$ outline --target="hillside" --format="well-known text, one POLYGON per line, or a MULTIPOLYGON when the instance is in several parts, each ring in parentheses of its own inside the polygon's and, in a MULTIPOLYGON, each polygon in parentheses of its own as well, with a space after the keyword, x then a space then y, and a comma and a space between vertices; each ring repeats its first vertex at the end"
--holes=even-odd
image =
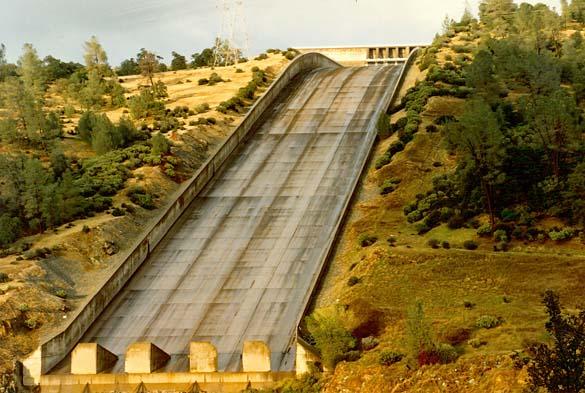
MULTIPOLYGON (((562 212, 560 205, 539 209, 528 199, 510 202, 501 190, 495 194, 500 200, 495 225, 490 229, 490 216, 485 205, 476 205, 467 212, 458 204, 470 195, 458 195, 455 201, 441 205, 441 199, 449 201, 450 188, 440 186, 447 180, 455 183, 466 157, 449 142, 455 128, 461 125, 474 95, 482 86, 470 86, 469 78, 479 61, 473 59, 493 41, 487 25, 470 21, 455 23, 419 56, 418 65, 409 71, 407 87, 415 87, 401 92, 403 101, 386 121, 380 121, 381 137, 367 169, 313 306, 313 319, 308 319, 302 333, 320 349, 337 353, 334 372, 320 377, 319 392, 523 392, 527 385, 528 376, 526 366, 534 343, 552 343, 545 329, 547 318, 541 297, 546 289, 556 291, 568 313, 581 309, 585 292, 582 285, 585 258, 584 223, 562 212), (426 335, 432 352, 412 354, 413 323, 418 323, 419 334, 426 335), (529 224, 522 224, 518 217, 506 218, 510 211, 528 211, 529 224), (330 327, 329 343, 319 343, 320 325, 330 327), (555 236, 564 231, 573 235, 565 237, 555 236), (440 213, 434 218, 433 208, 440 213)), ((519 76, 515 83, 507 82, 502 101, 519 107, 520 97, 531 95, 519 76)), ((583 161, 578 148, 564 155, 565 179, 580 176, 569 172, 583 161)), ((580 26, 571 25, 561 32, 567 52, 580 26)), ((584 129, 582 115, 585 104, 581 98, 576 109, 580 114, 576 143, 583 143, 584 129)), ((507 180, 509 192, 521 195, 513 186, 515 173, 511 171, 507 180)), ((579 95, 579 85, 564 81, 564 86, 579 95)), ((481 77, 489 80, 489 67, 481 77)))
MULTIPOLYGON (((149 144, 137 140, 132 146, 101 154, 79 135, 79 123, 85 110, 78 102, 64 94, 59 81, 49 85, 46 93, 44 111, 59 113, 64 132, 62 137, 55 139, 50 150, 29 146, 23 150, 22 142, 4 143, 0 146, 0 160, 16 157, 23 152, 30 158, 38 157, 44 168, 53 168, 52 151, 58 150, 72 169, 97 161, 100 169, 94 174, 108 182, 107 176, 118 176, 114 171, 111 175, 101 174, 123 154, 122 163, 131 170, 123 173, 122 183, 111 193, 96 195, 108 195, 109 204, 102 210, 94 210, 46 229, 40 233, 21 237, 15 242, 0 250, 0 316, 0 373, 12 369, 14 360, 28 353, 39 344, 39 339, 56 331, 95 288, 96 284, 109 275, 111 267, 120 253, 130 246, 138 235, 171 199, 181 182, 192 176, 201 164, 234 129, 245 115, 245 107, 220 112, 216 109, 223 102, 228 101, 249 84, 259 69, 265 72, 267 82, 258 87, 254 99, 261 95, 271 81, 289 61, 283 55, 275 54, 262 59, 249 61, 236 66, 192 69, 154 73, 154 80, 163 82, 169 95, 162 101, 167 114, 159 121, 157 115, 133 120, 134 126, 149 133, 149 144), (156 160, 148 162, 144 160, 144 154, 133 156, 142 160, 129 165, 134 149, 149 152, 156 136, 163 136, 169 149, 156 160), (200 80, 209 78, 213 74, 222 81, 200 85, 200 80), (175 120, 176 124, 168 130, 161 130, 161 122, 175 120), (142 198, 148 197, 147 203, 135 197, 138 189, 142 198)), ((112 123, 129 118, 130 97, 138 96, 148 83, 147 79, 139 75, 119 77, 127 104, 115 109, 108 107, 92 111, 98 116, 105 114, 112 123)), ((246 107, 254 101, 246 100, 246 107)))

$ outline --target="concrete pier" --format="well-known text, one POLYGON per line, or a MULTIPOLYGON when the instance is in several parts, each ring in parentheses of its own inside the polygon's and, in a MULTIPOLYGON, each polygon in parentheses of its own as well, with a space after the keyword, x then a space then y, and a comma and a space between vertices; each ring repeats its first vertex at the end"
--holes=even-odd
POLYGON ((190 372, 217 372, 218 360, 217 350, 214 345, 209 342, 190 342, 190 372))
POLYGON ((96 343, 79 343, 73 351, 71 357, 71 374, 97 374, 112 368, 116 364, 118 357, 103 347, 96 343))
POLYGON ((130 345, 126 351, 125 364, 125 373, 136 374, 151 373, 165 366, 171 357, 167 353, 155 345, 149 342, 138 342, 130 345))
POLYGON ((242 355, 243 372, 267 372, 271 371, 271 352, 269 347, 263 341, 246 341, 245 340, 242 355))

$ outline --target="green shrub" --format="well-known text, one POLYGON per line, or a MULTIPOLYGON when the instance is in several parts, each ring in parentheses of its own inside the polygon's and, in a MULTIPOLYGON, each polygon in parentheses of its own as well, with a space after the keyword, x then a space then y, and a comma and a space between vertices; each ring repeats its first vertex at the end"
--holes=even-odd
POLYGON ((450 249, 450 247, 451 247, 449 242, 447 241, 443 241, 442 244, 441 243, 443 249, 450 249))
POLYGON ((307 328, 319 351, 324 364, 328 368, 333 369, 338 362, 343 359, 346 353, 353 350, 356 346, 356 340, 347 329, 343 326, 342 322, 341 311, 338 309, 327 309, 325 310, 318 310, 305 319, 307 328))
POLYGON ((386 195, 396 190, 396 189, 399 183, 400 185, 401 180, 396 178, 392 178, 384 181, 380 189, 380 194, 382 195, 386 195))
POLYGON ((488 236, 492 234, 492 228, 490 224, 484 224, 477 229, 477 234, 480 236, 488 236))
POLYGON ((420 223, 415 226, 415 230, 416 230, 418 235, 422 235, 430 231, 432 228, 427 225, 427 224, 423 222, 424 223, 420 223))
POLYGON ((198 85, 202 86, 203 85, 208 85, 209 83, 209 79, 206 78, 202 78, 198 80, 198 85))
POLYGON ((491 329, 500 326, 503 322, 504 321, 500 318, 489 315, 484 315, 479 317, 476 321, 476 328, 491 329))
POLYGON ((24 322, 25 326, 31 330, 36 329, 40 325, 37 319, 33 317, 29 317, 31 318, 27 318, 24 322))
POLYGON ((379 363, 384 366, 390 366, 401 361, 404 357, 404 355, 400 353, 393 351, 389 350, 385 350, 380 353, 379 359, 379 363))
POLYGON ((207 103, 202 103, 204 104, 200 104, 195 107, 194 110, 197 114, 201 114, 209 111, 210 109, 210 105, 207 103))
POLYGON ((0 283, 5 283, 9 281, 10 281, 9 275, 8 274, 4 272, 0 272, 0 283))
POLYGON ((151 143, 152 147, 151 152, 154 155, 160 155, 167 154, 170 150, 170 144, 167 139, 163 134, 159 133, 156 133, 151 139, 151 143))
POLYGON ((360 278, 359 278, 355 276, 351 276, 348 281, 348 286, 351 287, 356 285, 361 282, 360 278))
POLYGON ((376 160, 375 164, 375 168, 376 170, 380 169, 391 162, 391 156, 390 156, 387 151, 386 153, 376 160))
POLYGON ((434 249, 438 249, 440 246, 440 241, 436 239, 430 239, 427 241, 427 245, 434 249))
POLYGON ((563 241, 568 240, 575 236, 576 231, 574 229, 570 228, 563 228, 565 229, 557 230, 553 230, 548 233, 548 236, 551 240, 556 241, 563 241))
POLYGON ((359 236, 358 241, 361 247, 368 247, 376 243, 378 239, 376 236, 365 234, 363 234, 359 236))
POLYGON ((141 206, 143 208, 148 210, 152 210, 156 208, 153 196, 145 191, 142 187, 136 186, 131 188, 126 192, 131 201, 137 205, 141 206))
POLYGON ((500 242, 506 242, 508 241, 508 237, 506 231, 502 229, 498 229, 493 233, 493 237, 495 241, 500 242))
POLYGON ((55 293, 56 296, 63 299, 67 298, 67 293, 66 291, 62 289, 57 289, 55 293))
POLYGON ((251 71, 254 73, 260 71, 259 67, 257 66, 255 66, 251 68, 251 71))
POLYGON ((410 223, 414 223, 419 221, 423 218, 423 214, 421 211, 417 210, 415 210, 407 215, 407 221, 410 223))
POLYGON ((126 211, 118 207, 115 207, 112 211, 112 216, 117 217, 125 216, 126 212, 126 211))
POLYGON ((85 234, 89 233, 92 230, 86 225, 84 225, 82 229, 82 232, 85 234))
POLYGON ((464 241, 463 246, 465 249, 470 250, 476 250, 478 247, 478 243, 472 240, 466 240, 468 241, 464 241))
POLYGON ((454 362, 459 356, 459 354, 455 348, 451 344, 441 343, 436 348, 436 352, 439 358, 440 364, 446 364, 454 362))
POLYGON ((239 68, 237 68, 235 72, 236 73, 244 73, 244 70, 239 68))
POLYGON ((261 54, 254 59, 255 60, 257 61, 264 60, 268 59, 268 55, 265 53, 263 53, 261 54))

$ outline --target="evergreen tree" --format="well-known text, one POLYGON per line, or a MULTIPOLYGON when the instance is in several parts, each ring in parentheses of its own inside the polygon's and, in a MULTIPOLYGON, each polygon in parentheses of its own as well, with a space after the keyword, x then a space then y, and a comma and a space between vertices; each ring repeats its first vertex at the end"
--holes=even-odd
POLYGON ((512 0, 482 0, 479 6, 479 13, 481 22, 485 24, 496 36, 504 36, 512 31, 514 14, 516 6, 512 0))
POLYGON ((481 99, 473 99, 467 103, 464 113, 459 119, 459 123, 448 127, 447 132, 448 142, 462 154, 462 161, 467 171, 471 171, 471 176, 478 180, 483 197, 485 207, 490 216, 490 222, 493 228, 495 224, 496 194, 496 186, 503 183, 505 176, 501 170, 505 153, 505 146, 506 142, 496 115, 485 101, 481 99))
POLYGON ((552 175, 556 178, 560 177, 563 158, 575 145, 580 139, 580 132, 578 128, 578 109, 574 98, 564 90, 560 89, 550 95, 538 95, 533 98, 523 100, 523 111, 529 122, 533 141, 537 146, 547 152, 547 156, 552 175))
POLYGON ((23 48, 23 53, 18 62, 18 71, 27 93, 40 103, 44 102, 44 96, 47 86, 47 80, 43 63, 39 57, 36 50, 32 45, 27 43, 23 48))
POLYGON ((187 68, 187 64, 185 56, 181 55, 178 53, 173 51, 172 54, 171 69, 172 71, 183 70, 187 68))
POLYGON ((528 366, 529 383, 535 389, 541 387, 553 392, 580 393, 585 389, 585 335, 585 311, 581 311, 576 315, 563 315, 558 295, 550 290, 545 293, 543 301, 550 320, 545 324, 546 329, 553 341, 552 347, 542 344, 535 345, 530 350, 535 354, 528 366))
POLYGON ((108 63, 108 58, 106 53, 102 46, 96 37, 92 36, 89 40, 85 42, 84 47, 85 52, 84 54, 84 58, 87 70, 90 72, 95 71, 100 78, 106 76, 111 75, 111 70, 108 63))

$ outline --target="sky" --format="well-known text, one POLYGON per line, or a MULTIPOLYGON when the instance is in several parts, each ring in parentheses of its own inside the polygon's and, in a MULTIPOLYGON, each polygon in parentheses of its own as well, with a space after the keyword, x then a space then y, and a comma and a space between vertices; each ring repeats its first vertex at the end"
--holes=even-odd
MULTIPOLYGON (((123 60, 134 56, 143 47, 160 54, 169 64, 172 50, 188 56, 212 45, 214 39, 221 31, 222 13, 219 0, 25 0, 7 1, 0 10, 0 43, 6 44, 9 62, 17 59, 24 43, 33 43, 42 58, 49 54, 67 61, 82 61, 83 44, 91 35, 96 35, 108 53, 110 64, 117 65, 123 60)), ((242 2, 241 11, 235 30, 243 33, 237 35, 248 48, 248 55, 255 55, 266 49, 308 46, 386 44, 428 44, 439 30, 446 15, 458 20, 465 8, 465 0, 237 0, 242 2)), ((541 0, 540 2, 559 8, 560 0, 541 0)), ((470 0, 471 8, 476 8, 477 0, 470 0)))

